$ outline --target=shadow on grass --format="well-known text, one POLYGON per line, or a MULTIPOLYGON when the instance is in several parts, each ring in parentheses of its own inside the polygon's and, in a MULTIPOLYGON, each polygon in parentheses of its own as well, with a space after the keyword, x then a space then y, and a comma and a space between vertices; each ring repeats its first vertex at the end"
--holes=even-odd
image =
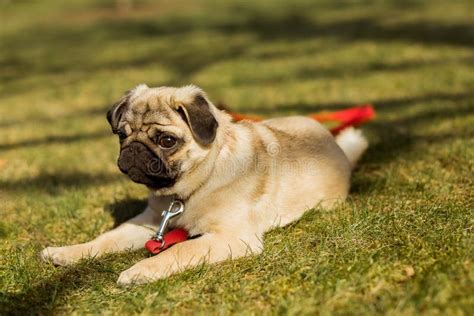
POLYGON ((4 191, 17 192, 30 192, 34 191, 54 195, 59 194, 67 189, 76 189, 96 185, 100 185, 110 183, 117 181, 122 177, 119 173, 115 174, 99 173, 91 174, 78 171, 71 172, 69 171, 65 171, 60 173, 43 173, 31 178, 24 178, 16 180, 4 180, 0 181, 0 186, 4 191))
POLYGON ((446 143, 461 139, 468 140, 474 138, 474 133, 463 131, 439 133, 435 135, 418 136, 409 134, 391 126, 387 126, 383 124, 379 124, 376 128, 372 128, 378 131, 381 140, 377 143, 371 146, 362 158, 360 164, 362 169, 362 176, 358 176, 354 177, 351 189, 351 194, 366 194, 375 190, 380 186, 383 186, 387 179, 379 176, 371 177, 363 174, 365 172, 369 172, 382 169, 385 164, 397 158, 403 157, 415 150, 417 145, 424 143, 446 143))
MULTIPOLYGON (((64 298, 73 293, 77 293, 91 288, 95 289, 114 284, 119 274, 112 268, 112 264, 120 260, 120 264, 124 263, 124 269, 132 265, 135 255, 143 259, 143 251, 139 250, 131 253, 113 254, 107 255, 98 259, 85 259, 75 265, 62 267, 57 267, 52 276, 29 286, 25 290, 18 293, 2 293, 0 299, 0 315, 38 315, 54 313, 56 309, 65 304, 64 298)), ((112 215, 117 226, 138 214, 144 210, 147 204, 146 199, 142 200, 136 199, 127 199, 110 204, 106 208, 112 215)), ((51 185, 47 183, 43 186, 48 187, 51 185)), ((65 182, 70 182, 67 177, 65 182)), ((42 262, 38 264, 46 264, 42 262)))
MULTIPOLYGON (((111 105, 104 107, 95 108, 80 110, 75 110, 71 112, 60 115, 52 116, 43 116, 43 117, 36 115, 33 117, 27 117, 23 119, 7 119, 0 122, 0 128, 7 128, 17 126, 29 125, 30 124, 41 125, 45 124, 52 123, 59 120, 78 119, 94 117, 101 116, 104 118, 104 123, 106 120, 106 114, 111 105)), ((108 133, 111 135, 113 133, 108 133)))
MULTIPOLYGON (((399 104, 403 107, 415 103, 431 102, 437 100, 441 101, 446 100, 453 101, 457 103, 454 107, 449 108, 445 107, 429 109, 413 114, 392 119, 377 119, 369 123, 365 128, 371 131, 379 140, 370 145, 366 154, 362 157, 361 166, 367 170, 375 169, 382 169, 386 164, 395 159, 399 158, 406 157, 416 150, 418 146, 424 143, 436 144, 437 143, 447 143, 459 139, 467 140, 474 138, 474 130, 467 128, 461 128, 447 132, 438 132, 430 134, 423 133, 423 127, 430 123, 435 124, 439 124, 443 122, 465 117, 474 114, 474 108, 471 101, 473 95, 469 94, 451 96, 443 95, 434 96, 424 99, 416 99, 408 100, 399 104)), ((352 192, 362 194, 373 189, 376 183, 384 182, 384 179, 369 180, 356 177, 352 188, 352 192)), ((397 102, 389 102, 384 105, 383 101, 380 105, 383 112, 384 106, 388 107, 390 111, 397 110, 397 102)))
POLYGON ((0 78, 5 82, 22 77, 31 72, 47 74, 62 73, 73 70, 92 71, 125 67, 140 67, 155 63, 159 63, 173 70, 177 76, 177 81, 187 78, 198 71, 223 60, 241 58, 252 45, 263 41, 285 41, 289 43, 307 39, 328 38, 342 42, 371 41, 378 43, 386 41, 403 41, 430 45, 434 44, 471 47, 474 40, 471 23, 461 22, 448 24, 434 21, 401 21, 397 23, 385 23, 384 15, 366 16, 331 22, 323 22, 311 17, 303 10, 279 10, 271 14, 266 10, 256 10, 251 8, 231 6, 228 10, 226 19, 218 18, 211 15, 205 19, 201 15, 189 16, 172 15, 155 18, 112 20, 99 20, 85 26, 58 27, 57 25, 35 26, 34 30, 6 35, 3 40, 10 53, 6 53, 2 63, 11 69, 0 78), (152 46, 147 50, 138 54, 131 54, 131 58, 118 61, 96 60, 97 49, 127 39, 135 41, 165 40, 170 42, 159 46, 152 46), (41 54, 50 58, 19 58, 15 51, 36 47, 40 49, 41 54), (80 47, 81 54, 76 56, 72 54, 73 61, 64 58, 64 50, 71 47, 80 47), (235 36, 251 35, 251 39, 239 42, 235 36), (214 36, 222 37, 225 42, 204 40, 214 36), (234 10, 238 10, 238 18, 234 15, 234 10), (44 64, 45 59, 50 61, 44 64))
POLYGON ((300 82, 322 79, 327 80, 345 78, 355 78, 367 76, 379 73, 388 74, 392 72, 397 73, 405 71, 411 71, 426 67, 442 66, 451 63, 456 63, 463 64, 467 66, 474 64, 474 58, 468 57, 466 58, 455 58, 449 59, 443 58, 427 60, 414 60, 395 63, 373 62, 366 65, 355 64, 350 66, 328 65, 307 66, 296 70, 292 73, 285 73, 278 76, 267 78, 256 78, 252 77, 244 78, 234 78, 229 85, 236 86, 265 86, 273 84, 281 84, 287 82, 296 80, 300 82))
POLYGON ((147 205, 147 199, 124 199, 126 200, 117 201, 107 206, 106 210, 110 213, 114 220, 114 228, 144 211, 147 205))
POLYGON ((71 135, 59 135, 49 136, 44 138, 38 139, 30 139, 14 143, 8 144, 0 144, 0 150, 11 150, 29 147, 39 146, 43 145, 62 144, 69 144, 75 142, 89 140, 94 140, 106 137, 111 137, 111 131, 98 131, 96 132, 90 132, 81 134, 71 135))
POLYGON ((52 276, 29 286, 23 291, 19 293, 4 293, 0 299, 0 314, 5 315, 40 315, 53 313, 58 306, 66 302, 62 302, 63 298, 72 293, 77 292, 97 286, 104 286, 104 284, 115 282, 117 275, 103 260, 86 260, 76 265, 63 267, 58 267, 52 276))
MULTIPOLYGON (((426 103, 436 101, 443 101, 458 102, 468 100, 474 96, 474 93, 437 93, 412 97, 375 100, 363 100, 358 104, 365 103, 372 103, 378 113, 386 113, 407 108, 419 103, 426 103)), ((345 109, 357 105, 353 102, 336 102, 334 103, 313 103, 309 104, 305 103, 294 103, 279 105, 272 108, 265 108, 253 109, 257 114, 266 115, 287 115, 291 113, 306 114, 323 111, 328 111, 345 109)))
MULTIPOLYGON (((143 254, 141 250, 129 254, 125 253, 119 255, 115 254, 107 255, 98 259, 86 259, 75 265, 63 267, 57 267, 53 274, 50 278, 42 280, 28 287, 23 291, 19 293, 3 293, 0 299, 0 315, 37 315, 54 313, 60 306, 65 305, 64 298, 73 293, 77 293, 91 288, 95 289, 114 284, 119 274, 110 266, 120 258, 121 263, 126 263, 125 268, 131 266, 134 261, 132 257, 136 255, 143 259, 143 254)), ((146 199, 142 200, 136 199, 128 199, 113 203, 106 207, 113 217, 116 226, 137 215, 145 209, 147 203, 146 199)))
POLYGON ((400 118, 389 120, 376 120, 370 123, 369 127, 379 137, 379 141, 371 147, 370 145, 364 162, 382 164, 398 156, 409 153, 417 143, 424 141, 432 142, 439 142, 457 138, 460 139, 472 137, 472 133, 467 130, 459 130, 451 132, 424 136, 418 135, 417 129, 422 129, 423 124, 431 122, 438 124, 443 121, 464 117, 474 113, 474 107, 470 104, 463 106, 459 106, 454 109, 450 109, 442 108, 430 110, 400 118))

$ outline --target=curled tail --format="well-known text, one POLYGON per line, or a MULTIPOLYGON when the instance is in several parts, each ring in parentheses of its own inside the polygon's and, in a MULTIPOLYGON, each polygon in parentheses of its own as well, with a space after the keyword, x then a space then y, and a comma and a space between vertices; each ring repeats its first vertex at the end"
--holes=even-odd
POLYGON ((350 163, 352 168, 354 168, 357 162, 368 147, 368 141, 363 135, 361 131, 352 127, 349 127, 340 132, 335 138, 337 143, 343 151, 348 159, 350 163))

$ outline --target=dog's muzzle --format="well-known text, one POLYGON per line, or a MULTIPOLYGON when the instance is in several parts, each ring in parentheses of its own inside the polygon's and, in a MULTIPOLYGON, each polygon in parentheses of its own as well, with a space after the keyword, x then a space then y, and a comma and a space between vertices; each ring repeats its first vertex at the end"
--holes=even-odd
POLYGON ((121 171, 129 176, 130 179, 135 182, 146 185, 151 188, 156 189, 173 186, 175 180, 161 159, 154 154, 148 147, 141 143, 136 141, 131 143, 121 150, 118 160, 118 166, 121 171))

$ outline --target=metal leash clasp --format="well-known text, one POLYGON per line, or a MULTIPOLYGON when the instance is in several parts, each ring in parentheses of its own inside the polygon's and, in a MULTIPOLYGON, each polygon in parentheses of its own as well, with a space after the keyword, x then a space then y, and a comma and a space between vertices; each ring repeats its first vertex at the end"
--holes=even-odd
POLYGON ((158 230, 156 233, 156 235, 152 237, 152 239, 161 242, 160 249, 164 248, 165 244, 164 235, 164 233, 167 227, 169 220, 176 216, 181 215, 184 211, 184 204, 182 201, 178 200, 173 200, 170 205, 168 209, 163 211, 162 214, 162 219, 158 230))

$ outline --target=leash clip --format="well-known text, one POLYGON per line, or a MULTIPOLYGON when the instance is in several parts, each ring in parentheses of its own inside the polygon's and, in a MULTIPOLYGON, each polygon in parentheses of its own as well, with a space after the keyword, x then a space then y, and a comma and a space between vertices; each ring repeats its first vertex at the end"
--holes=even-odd
POLYGON ((184 211, 184 204, 182 201, 178 200, 173 200, 170 205, 168 209, 163 211, 162 214, 162 219, 158 230, 155 235, 150 239, 157 241, 161 243, 160 248, 162 250, 165 246, 164 233, 168 225, 169 220, 183 213, 184 211))

